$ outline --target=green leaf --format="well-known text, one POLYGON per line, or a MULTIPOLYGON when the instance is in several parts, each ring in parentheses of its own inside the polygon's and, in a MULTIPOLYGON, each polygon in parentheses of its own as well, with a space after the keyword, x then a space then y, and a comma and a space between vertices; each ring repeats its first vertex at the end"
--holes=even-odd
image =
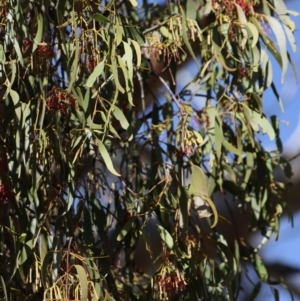
POLYGON ((188 38, 187 33, 188 28, 187 27, 186 23, 186 18, 183 10, 181 6, 180 7, 182 15, 182 35, 184 43, 186 46, 194 61, 195 61, 198 68, 199 69, 200 67, 197 59, 193 51, 188 38))
POLYGON ((248 22, 247 21, 244 25, 252 34, 252 43, 251 45, 253 49, 256 45, 258 41, 259 37, 259 33, 257 29, 252 23, 248 22))
POLYGON ((122 59, 126 64, 127 62, 127 67, 128 71, 129 81, 133 87, 133 54, 133 53, 131 48, 128 43, 127 43, 123 41, 124 49, 125 50, 125 54, 122 58, 122 59))
POLYGON ((117 66, 115 55, 113 58, 112 56, 111 63, 111 69, 114 79, 115 84, 118 90, 123 94, 125 93, 125 90, 120 83, 119 79, 118 70, 118 64, 117 66))
POLYGON ((279 104, 279 106, 282 112, 284 112, 284 108, 283 105, 282 100, 278 92, 276 87, 272 81, 271 86, 272 90, 276 97, 279 104))
POLYGON ((6 288, 7 286, 2 276, 0 274, 1 287, 3 291, 4 295, 4 296, 5 299, 3 300, 7 301, 9 300, 8 297, 6 288))
POLYGON ((86 83, 86 87, 92 87, 97 78, 98 77, 103 73, 105 62, 105 57, 95 68, 93 71, 90 75, 86 83))
POLYGON ((215 126, 215 144, 217 159, 220 160, 221 158, 221 152, 222 142, 224 139, 222 127, 222 121, 216 115, 215 126))
POLYGON ((129 124, 125 116, 121 110, 116 106, 114 106, 113 114, 115 117, 120 123, 123 129, 127 130, 129 126, 129 124))
POLYGON ((29 258, 32 254, 32 240, 30 240, 24 244, 20 252, 19 251, 18 262, 17 260, 19 269, 20 267, 20 266, 24 264, 29 258))
POLYGON ((207 183, 206 177, 204 173, 200 167, 193 164, 191 164, 192 169, 192 173, 191 178, 192 176, 192 182, 193 190, 195 195, 204 196, 208 196, 208 192, 207 183))
POLYGON ((125 27, 126 32, 127 31, 130 38, 132 40, 136 41, 140 46, 145 44, 145 38, 144 36, 138 28, 133 26, 127 26, 129 27, 125 27))
POLYGON ((137 218, 134 216, 129 219, 121 230, 116 239, 118 241, 122 241, 131 229, 132 229, 136 222, 137 218))
POLYGON ((138 2, 135 0, 129 0, 131 4, 133 7, 137 7, 138 6, 138 2))
POLYGON ((137 68, 139 68, 141 64, 141 60, 142 56, 141 49, 140 45, 134 40, 131 39, 130 41, 132 44, 135 50, 136 56, 136 60, 137 60, 136 64, 137 68))
POLYGON ((34 38, 34 42, 32 50, 33 53, 35 51, 39 43, 41 43, 43 35, 44 17, 41 10, 39 9, 35 6, 34 8, 37 15, 37 30, 36 34, 34 38))
POLYGON ((260 279, 265 282, 268 280, 269 276, 268 272, 265 266, 260 257, 257 253, 253 253, 255 254, 251 254, 251 260, 254 265, 255 270, 260 279))
POLYGON ((248 301, 254 301, 258 295, 261 289, 261 284, 262 284, 260 280, 255 286, 253 289, 252 293, 251 294, 248 299, 248 301))
POLYGON ((229 176, 232 182, 234 182, 236 185, 237 180, 236 179, 236 175, 233 170, 230 166, 231 165, 229 165, 225 163, 222 164, 222 165, 224 169, 225 173, 226 171, 229 176))
POLYGON ((271 53, 274 57, 282 69, 283 64, 282 62, 282 58, 277 49, 274 42, 265 34, 256 18, 252 17, 250 17, 251 22, 254 24, 263 40, 267 48, 271 53))
POLYGON ((163 227, 159 225, 156 226, 158 226, 158 230, 160 235, 162 239, 166 244, 169 249, 172 249, 174 245, 174 242, 172 237, 168 231, 163 227))
POLYGON ((125 24, 122 24, 122 19, 117 17, 116 18, 116 24, 114 28, 115 28, 115 38, 114 40, 116 44, 116 46, 119 46, 122 41, 124 33, 124 26, 126 26, 126 22, 125 24))
POLYGON ((240 148, 240 150, 235 147, 230 143, 226 140, 224 140, 226 139, 222 140, 222 145, 230 152, 239 156, 241 156, 241 154, 242 150, 240 148))
POLYGON ((273 17, 269 16, 265 16, 265 17, 273 31, 277 39, 277 44, 278 42, 282 63, 282 79, 281 81, 283 84, 287 70, 288 65, 287 50, 286 39, 284 31, 282 26, 279 22, 278 20, 273 17))
POLYGON ((128 100, 131 105, 133 106, 133 100, 131 96, 132 96, 131 91, 132 84, 130 84, 129 79, 128 69, 126 67, 124 63, 124 62, 120 56, 117 56, 117 58, 118 62, 123 74, 126 87, 126 91, 128 96, 128 100))
POLYGON ((213 202, 208 196, 208 189, 207 184, 206 177, 204 173, 200 167, 195 165, 191 163, 192 171, 191 177, 192 179, 192 185, 194 193, 194 201, 196 208, 194 209, 198 209, 202 210, 197 205, 197 198, 201 198, 199 200, 200 207, 202 207, 205 202, 209 205, 213 213, 214 217, 214 221, 211 227, 215 227, 218 221, 218 215, 217 210, 214 203, 213 202))
POLYGON ((95 20, 98 22, 103 23, 110 23, 109 19, 108 19, 103 15, 99 13, 98 13, 94 15, 93 18, 95 20))
POLYGON ((40 258, 41 262, 43 262, 48 250, 47 241, 47 236, 45 234, 41 234, 43 235, 40 235, 40 258))
POLYGON ((271 116, 271 121, 276 137, 276 144, 277 148, 280 153, 284 150, 283 149, 282 143, 280 137, 280 129, 279 122, 277 116, 273 116, 275 115, 271 116))
POLYGON ((122 176, 114 169, 113 164, 111 158, 105 146, 101 140, 98 140, 98 148, 101 155, 103 159, 106 166, 111 173, 116 176, 122 176))
POLYGON ((184 242, 185 240, 185 236, 187 232, 188 228, 188 196, 186 191, 183 187, 179 187, 178 189, 179 201, 179 226, 182 231, 182 236, 184 242))
POLYGON ((269 136, 270 140, 274 140, 275 138, 275 133, 273 128, 266 117, 253 110, 251 110, 248 106, 243 104, 243 106, 245 114, 249 120, 254 131, 259 131, 258 125, 259 126, 262 128, 263 133, 267 133, 269 136))
POLYGON ((245 167, 244 176, 244 180, 241 187, 242 189, 246 189, 254 167, 254 159, 255 161, 254 153, 250 152, 246 152, 246 163, 244 167, 245 167))
POLYGON ((236 71, 236 68, 232 68, 226 65, 224 58, 221 52, 221 50, 219 46, 220 45, 216 45, 218 44, 214 42, 214 39, 212 42, 213 46, 213 50, 217 60, 222 67, 226 70, 232 72, 236 71))
POLYGON ((283 22, 282 25, 284 29, 289 42, 291 46, 293 52, 297 52, 295 51, 297 50, 295 37, 293 33, 288 26, 286 26, 283 22))
POLYGON ((80 289, 81 296, 80 300, 83 301, 89 300, 88 299, 88 284, 87 275, 85 270, 82 266, 78 265, 75 264, 74 267, 76 269, 78 277, 79 277, 80 289))
POLYGON ((71 92, 74 84, 75 83, 78 71, 79 59, 79 47, 80 49, 79 42, 79 38, 80 37, 76 36, 75 41, 75 51, 73 56, 71 60, 72 64, 70 70, 70 78, 69 85, 67 91, 68 95, 71 92))
POLYGON ((196 9, 194 0, 187 0, 186 9, 186 16, 187 18, 192 20, 196 20, 197 11, 196 9))
POLYGON ((212 225, 211 224, 211 228, 214 228, 218 223, 218 214, 217 209, 214 203, 210 198, 206 196, 202 196, 202 197, 205 201, 206 202, 207 202, 211 209, 214 216, 214 221, 212 225))
POLYGON ((16 51, 16 53, 21 64, 22 65, 24 64, 23 59, 22 53, 20 47, 19 43, 17 39, 18 38, 14 38, 13 42, 15 51, 16 51))

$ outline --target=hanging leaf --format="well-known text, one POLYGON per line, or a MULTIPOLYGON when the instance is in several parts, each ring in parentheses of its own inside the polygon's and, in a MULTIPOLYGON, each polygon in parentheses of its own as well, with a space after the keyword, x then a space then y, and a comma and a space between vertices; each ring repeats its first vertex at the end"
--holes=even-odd
POLYGON ((287 50, 286 39, 284 31, 282 26, 279 22, 278 20, 273 17, 269 16, 265 17, 273 31, 277 39, 277 44, 278 42, 282 63, 282 77, 281 81, 283 84, 287 70, 288 65, 287 50))
POLYGON ((116 239, 118 240, 116 241, 121 241, 125 238, 128 233, 133 227, 135 224, 137 220, 138 219, 134 216, 129 219, 121 230, 116 239))
POLYGON ((174 243, 173 239, 169 233, 166 229, 159 225, 157 225, 160 236, 162 239, 166 244, 169 249, 172 249, 174 245, 174 243))
POLYGON ((101 156, 104 161, 105 164, 107 168, 113 175, 118 176, 122 176, 114 169, 113 164, 111 158, 105 146, 101 140, 98 140, 98 148, 101 156))
POLYGON ((88 300, 88 291, 89 293, 88 284, 87 275, 85 270, 82 266, 75 264, 74 267, 76 269, 78 277, 79 277, 80 289, 80 293, 81 297, 80 299, 81 301, 85 301, 88 300))
POLYGON ((97 22, 104 23, 109 23, 110 21, 103 15, 99 13, 96 13, 93 17, 93 19, 97 21, 97 22))
POLYGON ((129 126, 129 124, 125 116, 121 110, 116 106, 115 105, 113 112, 113 114, 115 117, 120 123, 123 129, 127 130, 129 126))
POLYGON ((274 140, 275 138, 275 133, 273 128, 265 116, 261 115, 257 112, 248 108, 246 105, 243 105, 244 111, 248 119, 251 123, 251 125, 254 131, 259 131, 259 126, 262 128, 263 132, 263 133, 267 133, 269 136, 270 140, 274 140))
POLYGON ((194 0, 187 0, 186 12, 186 16, 187 18, 192 20, 196 20, 197 9, 196 11, 196 9, 194 0))
POLYGON ((98 76, 99 77, 102 73, 104 69, 105 61, 106 60, 102 60, 96 67, 90 75, 86 83, 86 87, 92 87, 98 76))
POLYGON ((204 173, 200 167, 193 164, 191 165, 192 169, 192 173, 191 178, 192 176, 192 182, 193 190, 195 195, 204 196, 208 196, 207 182, 206 177, 204 173))

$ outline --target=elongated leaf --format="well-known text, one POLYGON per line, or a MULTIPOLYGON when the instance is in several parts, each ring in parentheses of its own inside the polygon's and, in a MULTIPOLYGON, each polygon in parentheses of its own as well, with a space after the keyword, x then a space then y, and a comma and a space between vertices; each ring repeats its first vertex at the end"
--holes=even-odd
POLYGON ((48 250, 47 242, 47 238, 45 234, 42 234, 40 237, 40 256, 41 262, 43 262, 48 250))
POLYGON ((214 221, 212 225, 211 224, 211 228, 213 228, 217 225, 218 221, 218 214, 217 209, 214 203, 209 197, 203 196, 202 196, 206 202, 207 202, 211 209, 214 216, 214 221))
POLYGON ((256 300, 256 298, 258 295, 261 289, 261 286, 262 284, 260 280, 255 286, 253 289, 253 290, 249 298, 248 297, 248 301, 252 301, 256 300))
POLYGON ((5 300, 4 298, 5 301, 6 301, 10 300, 8 298, 6 287, 6 284, 2 276, 0 274, 1 287, 3 291, 4 295, 5 300))
POLYGON ((86 87, 92 87, 97 78, 97 77, 101 75, 104 69, 105 59, 103 59, 95 68, 91 74, 90 75, 86 83, 86 87))
POLYGON ((263 262, 262 261, 261 257, 256 253, 251 255, 251 259, 254 264, 255 269, 259 277, 262 281, 267 281, 268 279, 268 275, 269 275, 267 270, 263 262))
POLYGON ((72 63, 72 67, 69 69, 71 69, 70 80, 69 85, 67 91, 68 95, 72 90, 73 86, 76 80, 77 75, 78 71, 79 57, 79 39, 80 38, 76 37, 75 42, 75 51, 71 61, 72 63))
POLYGON ((125 93, 125 90, 120 83, 119 78, 118 71, 118 67, 115 57, 112 57, 112 62, 111 69, 114 79, 114 81, 118 90, 122 93, 125 93))
POLYGON ((81 301, 85 301, 88 300, 88 284, 87 275, 84 268, 82 266, 78 265, 74 265, 75 268, 77 272, 78 278, 79 276, 80 290, 81 297, 80 299, 81 301))
POLYGON ((37 15, 37 30, 36 34, 34 38, 34 42, 32 50, 34 52, 36 49, 38 45, 42 40, 43 34, 44 18, 42 14, 42 11, 37 9, 37 7, 35 7, 35 11, 37 15))
POLYGON ((245 114, 246 114, 249 119, 249 120, 251 123, 251 125, 255 131, 258 131, 258 125, 262 128, 263 132, 268 134, 270 138, 270 140, 274 140, 275 138, 275 133, 273 128, 266 117, 253 110, 251 110, 248 106, 244 105, 243 104, 245 114))
POLYGON ((277 39, 277 44, 278 42, 281 57, 282 61, 282 77, 281 81, 283 84, 287 70, 288 65, 287 50, 286 39, 284 31, 282 26, 279 22, 278 20, 273 17, 269 16, 266 16, 266 20, 267 20, 275 35, 277 39))
POLYGON ((127 65, 129 80, 129 81, 133 87, 133 53, 131 48, 128 43, 123 42, 125 52, 125 56, 122 57, 122 59, 127 65))
POLYGON ((191 55, 191 56, 196 63, 196 64, 199 70, 200 67, 198 61, 190 44, 187 34, 187 30, 186 19, 185 14, 182 8, 180 7, 182 15, 182 34, 183 40, 188 50, 191 55))
POLYGON ((259 38, 259 34, 257 29, 252 23, 248 22, 247 22, 243 25, 246 26, 248 29, 252 34, 252 43, 251 45, 253 49, 257 43, 259 38))
POLYGON ((187 0, 186 13, 186 17, 192 20, 196 20, 197 9, 196 11, 196 9, 194 0, 187 0))
POLYGON ((193 164, 192 165, 192 185, 194 193, 194 200, 195 210, 200 209, 200 218, 205 217, 210 215, 205 208, 200 208, 209 205, 213 213, 214 217, 214 221, 211 227, 217 226, 216 225, 218 221, 218 214, 215 205, 212 200, 208 197, 208 189, 207 184, 206 177, 204 173, 200 167, 193 164), (205 216, 201 216, 201 210, 204 210, 205 216))
POLYGON ((182 235, 181 237, 184 242, 185 240, 185 236, 187 232, 188 228, 188 196, 186 190, 182 188, 184 187, 180 187, 178 188, 179 198, 179 227, 180 227, 182 231, 182 235))
POLYGON ((113 166, 113 164, 110 156, 105 146, 101 140, 98 140, 98 148, 101 155, 103 159, 106 166, 111 173, 117 176, 121 176, 120 175, 115 169, 113 166))
POLYGON ((134 216, 129 219, 121 230, 119 234, 116 239, 118 240, 116 241, 120 241, 123 240, 128 233, 133 227, 136 222, 136 217, 134 216))
POLYGON ((172 249, 174 245, 174 242, 172 237, 168 231, 163 227, 159 225, 156 226, 158 226, 158 230, 161 237, 164 242, 165 242, 169 249, 172 249))
POLYGON ((133 7, 137 7, 138 6, 138 2, 135 0, 129 0, 133 7))
POLYGON ((200 167, 193 164, 192 165, 192 173, 191 178, 192 176, 192 182, 193 190, 195 195, 204 196, 208 196, 208 192, 207 183, 206 177, 204 173, 200 167))
POLYGON ((116 106, 115 105, 113 112, 113 114, 115 117, 120 123, 123 129, 128 129, 129 125, 129 124, 125 116, 121 110, 116 106))
POLYGON ((222 127, 221 121, 220 119, 216 117, 215 124, 215 144, 217 159, 220 160, 221 158, 221 152, 222 142, 224 139, 222 127))
POLYGON ((140 45, 134 40, 130 39, 132 40, 130 40, 135 50, 137 62, 136 61, 136 66, 139 68, 141 64, 141 60, 142 56, 141 49, 140 45))
POLYGON ((103 15, 99 13, 98 13, 94 15, 93 18, 95 20, 98 22, 103 23, 108 23, 110 22, 108 18, 107 18, 103 15))

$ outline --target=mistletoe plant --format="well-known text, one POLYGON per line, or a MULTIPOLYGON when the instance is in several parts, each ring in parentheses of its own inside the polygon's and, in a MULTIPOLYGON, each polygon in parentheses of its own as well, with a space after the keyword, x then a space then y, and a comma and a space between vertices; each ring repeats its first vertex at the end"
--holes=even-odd
POLYGON ((290 208, 284 195, 288 186, 274 178, 274 169, 281 169, 290 177, 290 165, 281 157, 282 147, 277 116, 267 117, 263 111, 263 95, 268 88, 272 89, 280 107, 282 103, 273 81, 272 64, 277 62, 281 66, 283 82, 289 65, 294 67, 287 49, 289 43, 292 50, 296 50, 294 35, 295 25, 291 18, 296 12, 288 10, 282 0, 207 0, 167 1, 163 5, 146 1, 40 0, 1 0, 0 5, 0 123, 0 288, 1 300, 236 300, 243 289, 242 277, 251 265, 256 271, 259 281, 249 299, 254 300, 262 282, 269 284, 276 300, 278 292, 258 251, 272 235, 278 236, 280 215, 290 208), (236 204, 238 214, 247 216, 247 232, 260 230, 265 239, 257 246, 251 246, 239 231, 242 226, 230 217, 224 216, 219 207, 220 199, 223 204, 236 204), (176 71, 183 67, 188 73, 187 60, 197 67, 197 75, 192 74, 183 88, 176 71), (276 149, 270 152, 261 143, 263 133, 276 142, 276 149), (142 268, 137 261, 138 254, 149 259, 148 266, 142 268), (223 227, 228 226, 235 234, 233 239, 225 235, 223 227))

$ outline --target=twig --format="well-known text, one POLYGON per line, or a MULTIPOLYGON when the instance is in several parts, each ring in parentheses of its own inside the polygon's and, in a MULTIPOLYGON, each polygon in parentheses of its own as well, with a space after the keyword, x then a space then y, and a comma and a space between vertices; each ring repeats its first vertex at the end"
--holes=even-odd
POLYGON ((180 14, 174 13, 176 14, 171 15, 170 18, 169 18, 163 22, 157 24, 143 31, 142 34, 145 35, 148 33, 153 31, 167 23, 172 17, 179 17, 182 15, 180 14))
POLYGON ((143 35, 147 35, 146 34, 153 31, 162 26, 163 26, 164 23, 159 23, 155 25, 150 28, 147 29, 142 32, 143 35))
POLYGON ((300 153, 299 153, 295 155, 291 158, 286 161, 290 162, 296 159, 300 156, 300 153))
POLYGON ((142 107, 143 117, 145 113, 145 95, 144 91, 143 80, 141 75, 139 71, 137 71, 137 76, 139 83, 141 91, 141 97, 142 107))
POLYGON ((70 250, 72 242, 73 237, 70 237, 70 239, 68 245, 66 260, 66 271, 67 275, 66 280, 66 290, 67 298, 69 301, 69 288, 68 290, 69 284, 69 262, 70 250))
POLYGON ((170 94, 172 98, 176 104, 179 110, 181 111, 181 106, 177 99, 176 98, 176 97, 166 82, 161 76, 154 73, 154 74, 160 81, 165 87, 167 89, 170 94))

